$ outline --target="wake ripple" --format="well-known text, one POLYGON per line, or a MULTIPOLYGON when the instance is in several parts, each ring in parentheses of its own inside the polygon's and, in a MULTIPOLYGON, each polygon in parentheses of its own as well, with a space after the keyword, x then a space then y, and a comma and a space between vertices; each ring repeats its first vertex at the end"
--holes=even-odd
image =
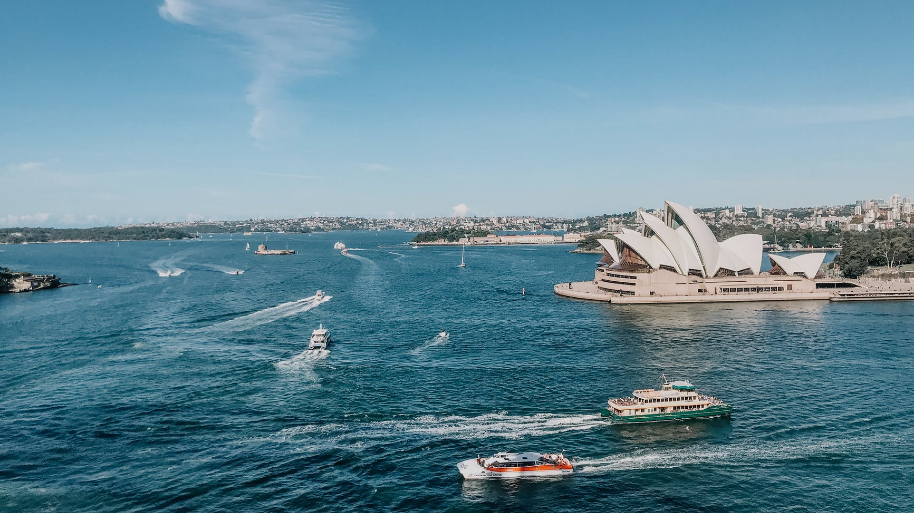
POLYGON ((232 275, 239 275, 244 273, 244 270, 234 268, 227 266, 215 264, 201 264, 187 264, 190 265, 200 267, 212 270, 221 272, 232 275))
POLYGON ((718 465, 755 465, 766 462, 778 462, 825 456, 830 454, 841 457, 861 450, 876 443, 881 444, 892 441, 876 437, 805 441, 777 442, 755 442, 749 441, 723 446, 669 450, 658 450, 646 449, 627 454, 614 455, 605 458, 580 460, 576 462, 579 471, 587 473, 604 473, 609 472, 647 469, 670 468, 707 463, 714 463, 718 465))
POLYGON ((416 355, 420 354, 426 350, 447 343, 450 339, 450 337, 443 337, 437 334, 434 338, 421 345, 410 351, 410 353, 416 355))
POLYGON ((282 370, 291 371, 311 368, 315 362, 325 359, 329 356, 330 352, 329 350, 305 350, 305 351, 287 360, 276 362, 274 365, 277 369, 282 370))
POLYGON ((285 303, 248 314, 201 329, 204 330, 243 331, 287 317, 303 313, 308 311, 330 300, 332 296, 327 295, 319 299, 315 295, 295 301, 285 303))
POLYGON ((452 439, 475 440, 490 438, 517 439, 528 436, 540 436, 566 432, 591 430, 608 425, 597 415, 575 415, 539 414, 528 416, 509 415, 503 411, 474 417, 458 416, 423 416, 411 419, 380 421, 361 423, 310 425, 285 428, 275 435, 281 439, 291 441, 316 437, 342 444, 362 445, 367 441, 374 440, 380 443, 392 442, 404 436, 437 439, 445 438, 452 439))
POLYGON ((172 255, 170 256, 161 258, 149 264, 149 267, 161 277, 166 277, 177 276, 185 272, 185 269, 178 267, 177 265, 184 257, 180 255, 172 255))

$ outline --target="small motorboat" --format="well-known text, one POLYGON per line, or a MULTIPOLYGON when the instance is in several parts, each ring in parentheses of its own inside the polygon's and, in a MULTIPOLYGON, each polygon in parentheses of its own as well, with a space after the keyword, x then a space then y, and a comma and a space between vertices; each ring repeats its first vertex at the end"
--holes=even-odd
POLYGON ((312 332, 308 347, 308 351, 313 351, 328 350, 328 347, 331 342, 329 331, 323 328, 322 323, 320 327, 312 332))
POLYGON ((442 339, 449 338, 449 334, 447 331, 443 330, 441 330, 441 331, 437 336, 437 337, 442 339))
POLYGON ((574 466, 562 453, 550 454, 543 454, 531 452, 519 453, 501 452, 489 458, 477 458, 464 461, 456 465, 465 479, 506 478, 536 477, 562 476, 573 472, 574 466))
POLYGON ((325 295, 322 290, 317 290, 315 295, 315 299, 318 300, 324 299, 325 295))

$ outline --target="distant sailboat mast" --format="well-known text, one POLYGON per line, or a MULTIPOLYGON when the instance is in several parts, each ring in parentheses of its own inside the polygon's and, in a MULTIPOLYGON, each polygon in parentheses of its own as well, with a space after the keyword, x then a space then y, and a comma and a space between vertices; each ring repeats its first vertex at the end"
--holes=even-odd
POLYGON ((461 255, 461 262, 459 266, 460 267, 466 267, 466 264, 464 259, 465 249, 465 245, 464 243, 462 248, 461 255))

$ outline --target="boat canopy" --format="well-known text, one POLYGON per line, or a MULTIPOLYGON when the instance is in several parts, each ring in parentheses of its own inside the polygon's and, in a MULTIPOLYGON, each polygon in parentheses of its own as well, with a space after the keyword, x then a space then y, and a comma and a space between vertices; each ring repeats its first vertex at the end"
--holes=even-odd
POLYGON ((696 389, 689 381, 683 380, 678 381, 673 381, 671 384, 672 388, 676 390, 681 390, 692 391, 696 389))
POLYGON ((523 453, 499 453, 494 456, 500 461, 513 462, 536 462, 541 456, 541 454, 533 452, 525 452, 523 453))

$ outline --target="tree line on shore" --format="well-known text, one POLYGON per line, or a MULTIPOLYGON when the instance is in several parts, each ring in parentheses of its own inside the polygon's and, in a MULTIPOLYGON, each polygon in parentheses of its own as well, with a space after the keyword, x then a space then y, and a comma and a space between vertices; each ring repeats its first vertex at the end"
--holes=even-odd
POLYGON ((857 278, 865 274, 870 266, 879 266, 891 268, 900 265, 914 263, 914 229, 910 228, 903 229, 875 230, 863 232, 846 231, 842 233, 841 242, 841 250, 835 259, 841 273, 847 278, 857 278))
POLYGON ((80 229, 72 228, 6 228, 0 229, 0 243, 8 243, 15 244, 19 243, 48 242, 71 240, 102 241, 172 240, 194 238, 190 233, 176 229, 141 226, 133 226, 131 227, 100 227, 80 229))
POLYGON ((0 267, 0 292, 5 292, 10 288, 12 281, 13 277, 12 273, 9 268, 4 267, 0 267))
POLYGON ((448 242, 456 242, 465 237, 483 237, 489 234, 488 230, 480 229, 471 229, 459 227, 448 227, 435 230, 423 232, 416 235, 411 242, 420 243, 424 243, 435 242, 440 240, 444 240, 448 242))

